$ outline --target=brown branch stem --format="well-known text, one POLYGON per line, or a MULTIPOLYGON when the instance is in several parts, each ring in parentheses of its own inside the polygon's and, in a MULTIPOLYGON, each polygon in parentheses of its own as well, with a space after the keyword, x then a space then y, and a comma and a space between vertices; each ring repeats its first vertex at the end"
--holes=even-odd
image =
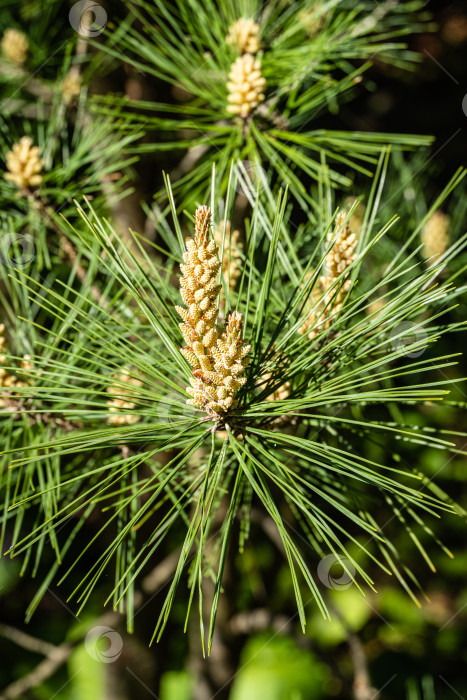
POLYGON ((56 648, 54 645, 30 635, 18 629, 8 625, 0 623, 0 636, 8 639, 27 650, 47 656, 56 648))
POLYGON ((59 646, 53 647, 44 660, 39 663, 31 672, 11 684, 4 689, 0 696, 0 700, 12 700, 23 697, 30 689, 35 688, 56 672, 61 665, 67 660, 73 648, 70 643, 65 643, 59 646))

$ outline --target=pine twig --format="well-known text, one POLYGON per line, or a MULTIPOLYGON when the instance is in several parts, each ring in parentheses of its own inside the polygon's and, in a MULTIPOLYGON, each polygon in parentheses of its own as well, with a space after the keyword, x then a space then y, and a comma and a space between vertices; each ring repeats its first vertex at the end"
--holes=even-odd
POLYGON ((21 87, 26 89, 32 95, 47 103, 51 103, 54 95, 53 89, 46 85, 23 68, 2 62, 0 62, 0 76, 8 78, 13 78, 17 81, 22 83, 21 87))
MULTIPOLYGON (((45 658, 28 674, 7 686, 0 694, 0 700, 15 700, 22 697, 30 690, 37 687, 51 676, 66 662, 74 648, 82 641, 83 637, 72 643, 65 642, 57 646, 32 636, 22 631, 4 624, 0 624, 0 635, 22 647, 36 653, 44 654, 45 658)), ((142 588, 146 594, 154 594, 167 580, 176 568, 178 561, 178 553, 171 553, 158 564, 154 568, 145 578, 142 583, 142 588)), ((94 626, 105 625, 110 627, 117 626, 121 618, 120 612, 106 613, 95 620, 94 626)), ((136 610, 144 602, 141 594, 135 593, 136 610)))
POLYGON ((229 622, 229 632, 234 635, 248 635, 269 629, 271 629, 278 633, 293 635, 293 631, 292 620, 284 615, 276 615, 266 608, 257 608, 250 611, 238 613, 231 618, 229 622))
POLYGON ((48 656, 57 648, 54 645, 38 638, 32 636, 18 629, 6 624, 0 623, 0 636, 1 636, 30 651, 48 656))
POLYGON ((358 636, 347 628, 347 640, 354 669, 354 675, 353 690, 354 700, 378 700, 379 696, 379 692, 371 684, 371 680, 369 674, 367 661, 364 648, 358 636))
POLYGON ((177 567, 179 559, 179 552, 176 550, 172 552, 159 563, 153 569, 150 573, 146 575, 141 584, 143 591, 147 594, 154 594, 168 581, 177 567))
POLYGON ((365 651, 363 645, 358 636, 350 627, 339 609, 328 599, 327 604, 329 608, 344 628, 346 632, 349 651, 354 671, 353 692, 353 696, 354 700, 378 700, 379 696, 379 691, 372 686, 365 651))
MULTIPOLYGON (((14 700, 25 697, 28 691, 39 686, 55 673, 67 660, 75 647, 82 642, 85 632, 80 638, 73 642, 64 642, 57 646, 36 638, 6 625, 0 625, 0 634, 21 646, 30 650, 45 654, 45 658, 31 671, 5 688, 0 694, 0 700, 14 700)), ((118 624, 120 616, 117 612, 104 614, 95 621, 95 626, 100 625, 110 626, 118 624)))
MULTIPOLYGON (((347 642, 354 671, 353 692, 353 696, 354 700, 378 700, 379 696, 379 691, 372 687, 366 655, 362 644, 357 634, 351 630, 349 626, 339 610, 328 598, 326 604, 345 629, 347 637, 347 642)), ((274 543, 282 554, 285 554, 282 542, 278 532, 271 519, 260 516, 261 525, 263 529, 268 536, 274 543)))
POLYGON ((53 647, 44 660, 39 663, 31 672, 11 684, 4 689, 0 696, 0 700, 13 700, 24 697, 27 692, 43 683, 48 678, 53 675, 62 664, 66 662, 72 651, 74 646, 67 642, 59 646, 53 647))

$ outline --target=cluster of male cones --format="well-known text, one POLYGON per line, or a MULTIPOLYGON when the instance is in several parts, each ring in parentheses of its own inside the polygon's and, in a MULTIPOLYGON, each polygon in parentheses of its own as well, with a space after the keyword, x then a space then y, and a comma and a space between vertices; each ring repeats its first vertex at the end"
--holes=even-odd
POLYGON ((187 404, 201 408, 214 420, 218 420, 237 405, 237 391, 247 382, 243 375, 248 362, 247 356, 251 348, 243 340, 243 316, 236 311, 231 312, 222 326, 219 320, 219 296, 222 285, 218 283, 218 275, 221 264, 217 244, 210 238, 211 222, 211 210, 204 205, 197 209, 195 216, 195 236, 186 240, 186 251, 183 256, 184 263, 181 267, 181 295, 186 308, 177 305, 176 310, 183 320, 180 326, 186 345, 180 350, 194 370, 187 391, 192 398, 187 400, 187 404))
POLYGON ((255 55, 260 51, 261 43, 259 36, 260 26, 250 18, 240 18, 230 27, 226 42, 240 52, 240 56, 232 63, 227 84, 228 92, 228 102, 227 111, 242 118, 246 119, 250 114, 265 98, 266 81, 262 74, 260 59, 255 55))
POLYGON ((357 237, 355 233, 351 232, 349 224, 345 222, 348 214, 343 210, 336 218, 334 230, 329 233, 326 240, 327 244, 332 245, 326 257, 325 274, 319 278, 318 283, 313 291, 308 305, 312 310, 298 331, 301 335, 306 334, 311 339, 315 338, 322 331, 329 328, 344 303, 345 297, 352 284, 351 280, 345 276, 340 287, 336 291, 336 281, 350 268, 356 257, 355 251, 357 243, 357 237))
MULTIPOLYGON (((217 421, 238 405, 237 392, 246 382, 244 375, 251 347, 243 341, 243 316, 236 311, 230 313, 222 326, 219 320, 219 297, 222 286, 218 279, 221 266, 218 247, 215 240, 210 237, 211 225, 211 210, 205 205, 196 210, 194 237, 186 239, 186 250, 181 267, 181 295, 186 308, 176 305, 176 310, 183 320, 180 326, 186 345, 180 350, 193 369, 187 393, 192 397, 186 403, 204 410, 210 418, 217 421)), ((336 280, 348 270, 355 258, 356 236, 350 232, 346 219, 346 212, 342 212, 337 218, 335 228, 328 236, 327 242, 333 244, 326 257, 325 275, 319 279, 319 285, 323 298, 320 303, 325 307, 315 309, 305 320, 299 332, 313 338, 323 327, 328 327, 336 313, 341 307, 351 284, 350 279, 345 278, 337 292, 334 288, 336 280), (326 298, 332 294, 331 304, 326 298)), ((287 397, 290 389, 288 385, 280 395, 271 395, 267 400, 279 400, 287 397)))

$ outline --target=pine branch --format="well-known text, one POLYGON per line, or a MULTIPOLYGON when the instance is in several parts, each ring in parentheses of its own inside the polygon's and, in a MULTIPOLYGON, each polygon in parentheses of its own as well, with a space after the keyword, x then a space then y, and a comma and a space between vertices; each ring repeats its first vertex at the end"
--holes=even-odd
MULTIPOLYGON (((85 634, 72 642, 64 642, 57 646, 38 640, 34 639, 23 633, 18 634, 19 630, 14 630, 11 636, 12 628, 8 628, 6 636, 15 642, 20 642, 21 646, 25 646, 25 641, 30 650, 45 654, 45 658, 30 672, 5 688, 0 695, 1 700, 14 700, 22 697, 31 690, 40 686, 49 678, 54 675, 61 666, 66 662, 77 645, 83 642, 85 634), (32 649, 34 641, 36 648, 32 649)), ((116 613, 107 613, 95 619, 95 625, 116 626, 120 616, 116 613)))
POLYGON ((358 636, 349 626, 345 618, 337 606, 333 605, 328 599, 328 606, 333 614, 339 621, 346 631, 347 642, 354 670, 353 693, 354 700, 377 700, 380 696, 379 691, 372 686, 369 672, 367 659, 363 645, 358 636))
POLYGON ((34 637, 20 630, 5 624, 0 624, 0 635, 8 639, 14 643, 30 651, 48 656, 55 651, 55 646, 43 640, 34 637))
MULTIPOLYGON (((150 258, 141 242, 138 256, 126 247, 112 227, 93 211, 80 213, 87 230, 74 231, 93 271, 101 260, 109 278, 106 291, 119 314, 101 306, 89 292, 61 283, 54 288, 23 272, 23 284, 32 303, 53 322, 51 329, 40 326, 42 355, 34 357, 41 380, 34 392, 48 412, 82 429, 48 435, 9 449, 8 521, 18 522, 11 552, 25 555, 52 538, 58 561, 65 557, 68 543, 60 543, 60 526, 78 513, 77 529, 100 507, 105 514, 94 537, 68 567, 61 565, 65 582, 102 537, 106 544, 72 592, 81 610, 102 577, 115 566, 115 580, 108 597, 117 609, 127 608, 130 628, 138 594, 135 587, 167 539, 178 544, 166 567, 175 566, 153 637, 160 639, 181 584, 188 582, 187 621, 197 595, 202 609, 209 608, 207 652, 213 644, 223 581, 238 520, 242 548, 248 535, 252 512, 261 507, 288 562, 301 625, 306 626, 304 592, 307 588, 326 617, 326 601, 313 573, 316 561, 328 552, 349 561, 349 574, 358 588, 374 587, 371 565, 396 576, 415 601, 419 586, 378 521, 385 513, 399 521, 430 566, 429 552, 417 531, 437 541, 429 519, 455 510, 452 501, 420 475, 404 457, 405 445, 424 446, 460 453, 451 435, 415 425, 410 426, 392 409, 440 401, 447 393, 451 379, 427 377, 427 372, 452 366, 456 357, 431 350, 440 336, 460 330, 459 324, 439 323, 458 295, 449 275, 435 285, 439 267, 418 264, 415 251, 398 260, 380 280, 371 276, 373 255, 393 224, 374 224, 382 190, 378 181, 357 243, 347 232, 355 206, 335 223, 331 189, 318 196, 314 213, 299 240, 290 233, 285 196, 275 197, 265 181, 261 194, 247 178, 241 181, 252 207, 239 262, 241 269, 233 289, 223 275, 233 261, 223 234, 219 250, 211 239, 209 208, 201 207, 195 219, 195 237, 185 245, 171 190, 168 194, 174 218, 173 230, 160 223, 167 246, 165 266, 150 258), (187 404, 186 383, 190 377, 217 392, 208 400, 220 405, 218 377, 227 378, 240 349, 236 313, 242 313, 247 336, 252 338, 251 360, 233 401, 222 418, 187 404), (66 475, 45 485, 41 479, 44 457, 57 463, 66 460, 66 475), (382 463, 368 455, 365 444, 382 436, 391 446, 391 456, 382 463), (182 327, 175 312, 179 297, 172 280, 184 254, 182 327), (39 516, 32 530, 23 526, 22 508, 39 508, 39 516), (384 286, 385 306, 369 314, 370 299, 384 286), (315 314, 316 332, 298 333, 310 312, 315 314), (210 571, 215 571, 213 588, 206 594, 204 583, 210 571), (226 290, 225 319, 217 297, 226 290), (406 345, 400 341, 415 329, 417 336, 406 345), (28 466, 30 481, 21 480, 21 469, 28 466), (299 537, 288 526, 291 511, 299 537), (219 345, 224 323, 226 346, 219 345), (304 555, 305 538, 313 548, 304 555), (182 357, 182 330, 187 344, 182 357), (313 288, 319 287, 319 298, 314 301, 313 288), (324 310, 326 323, 318 324, 324 310)), ((218 217, 232 216, 233 195, 218 217)))
POLYGON ((73 650, 74 645, 67 643, 63 643, 62 645, 54 647, 47 655, 45 659, 38 664, 32 671, 20 679, 12 683, 2 691, 0 697, 4 700, 12 700, 22 697, 32 689, 39 686, 50 677, 66 662, 73 650))

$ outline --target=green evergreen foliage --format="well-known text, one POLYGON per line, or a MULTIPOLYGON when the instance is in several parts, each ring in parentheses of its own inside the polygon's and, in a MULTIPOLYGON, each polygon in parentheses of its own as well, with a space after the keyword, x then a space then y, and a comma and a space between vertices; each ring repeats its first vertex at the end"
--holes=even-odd
MULTIPOLYGON (((45 352, 31 358, 38 381, 34 394, 50 415, 71 428, 48 436, 41 444, 23 444, 21 457, 12 449, 6 512, 17 521, 11 553, 35 552, 37 558, 51 538, 58 562, 48 575, 49 582, 60 563, 62 581, 68 577, 59 532, 73 514, 76 521, 65 547, 97 508, 106 514, 96 540, 106 532, 111 541, 73 592, 81 609, 101 576, 114 568, 115 584, 109 598, 117 608, 125 600, 131 630, 135 581, 173 530, 181 548, 179 563, 155 628, 158 638, 165 626, 179 583, 188 575, 188 616, 195 594, 201 598, 203 577, 211 570, 217 572, 209 632, 210 648, 228 547, 246 546, 252 503, 262 507, 275 524, 288 557, 301 623, 306 624, 302 587, 306 584, 325 616, 329 613, 312 569, 324 555, 335 554, 358 587, 374 585, 364 563, 373 560, 387 573, 393 573, 412 596, 420 585, 396 552, 378 519, 378 500, 387 504, 432 568, 427 548, 414 532, 420 526, 437 541, 430 520, 441 512, 456 512, 456 505, 417 468, 411 468, 394 447, 381 464, 365 457, 358 450, 360 440, 413 443, 459 453, 452 431, 404 424, 402 406, 431 405, 449 394, 449 381, 434 373, 458 362, 456 354, 436 353, 436 342, 446 333, 459 331, 464 324, 442 321, 459 294, 448 275, 440 282, 441 263, 422 268, 414 253, 396 256, 387 266, 378 283, 363 280, 374 250, 396 220, 377 226, 375 203, 368 206, 354 261, 334 281, 326 299, 313 297, 334 242, 332 188, 323 188, 316 221, 303 231, 304 250, 294 243, 286 213, 285 193, 276 202, 265 181, 261 197, 251 189, 252 215, 247 224, 242 272, 237 288, 226 297, 225 314, 233 307, 245 315, 245 335, 253 347, 239 406, 218 422, 207 421, 206 413, 186 405, 190 368, 179 352, 183 343, 174 309, 179 293, 173 283, 183 251, 181 228, 174 209, 176 238, 161 265, 147 253, 139 236, 133 237, 140 254, 133 254, 92 209, 79 211, 93 236, 82 235, 81 246, 105 268, 108 281, 99 302, 63 282, 54 290, 24 273, 20 275, 32 302, 54 326, 39 326, 45 352), (315 308, 329 307, 347 278, 353 281, 342 306, 326 325, 315 319, 316 333, 298 333, 311 310, 306 300, 315 298, 315 308), (109 390, 127 405, 119 411, 139 420, 108 425, 109 390), (31 533, 21 527, 25 510, 32 508, 38 515, 31 533), (307 539, 316 555, 304 557, 302 540, 307 539), (130 385, 118 374, 125 370, 136 383, 130 385), (43 450, 52 466, 43 474, 43 450), (285 398, 270 400, 287 384, 285 398), (353 542, 361 554, 350 553, 347 543, 353 542), (383 303, 372 312, 374 301, 383 303)), ((375 182, 373 202, 382 194, 384 161, 380 180, 375 182)), ((25 421, 42 409, 25 407, 21 413, 25 421)), ((71 571, 92 546, 90 542, 71 564, 71 571)), ((448 260, 466 242, 461 240, 445 254, 448 260)), ((243 189, 248 188, 248 179, 238 171, 243 189)), ((7 417, 6 431, 16 425, 7 417)))
POLYGON ((430 137, 399 134, 348 133, 313 127, 313 121, 327 113, 335 113, 342 102, 351 99, 372 61, 377 60, 408 69, 419 56, 406 48, 402 39, 407 33, 427 29, 428 13, 422 13, 424 2, 396 3, 309 1, 290 4, 275 0, 262 9, 262 2, 226 0, 220 3, 187 4, 182 0, 170 4, 137 0, 131 3, 128 20, 113 32, 105 47, 111 56, 129 63, 134 69, 158 78, 179 90, 181 104, 122 99, 114 95, 102 98, 104 112, 132 124, 133 129, 154 133, 154 137, 137 148, 139 154, 159 150, 189 152, 175 171, 178 177, 175 189, 178 207, 205 201, 212 162, 217 164, 220 194, 225 193, 230 162, 239 159, 247 161, 254 175, 259 165, 276 174, 281 182, 290 184, 293 194, 306 209, 312 204, 308 183, 322 179, 322 155, 326 157, 329 166, 328 177, 334 186, 349 186, 356 171, 371 177, 382 151, 389 142, 397 149, 412 149, 430 143, 430 137), (260 45, 257 54, 266 83, 264 100, 244 118, 229 113, 229 70, 242 50, 226 41, 233 24, 241 18, 253 19, 258 25, 260 45))
MULTIPOLYGON (((465 600, 457 596, 456 609, 435 593, 435 610, 424 608, 433 580, 454 587, 466 557, 452 555, 466 525, 461 490, 466 451, 464 376, 460 360, 465 328, 465 169, 459 168, 441 189, 426 164, 431 136, 333 129, 341 109, 377 88, 375 64, 398 78, 416 70, 420 59, 406 37, 434 29, 425 1, 251 0, 194 1, 136 0, 102 5, 97 30, 69 18, 76 4, 11 0, 0 14, 0 33, 19 31, 0 51, 0 484, 2 495, 0 597, 27 582, 20 613, 34 626, 51 591, 80 619, 59 629, 66 642, 70 700, 109 690, 99 654, 88 651, 86 632, 105 608, 121 613, 129 632, 111 630, 137 658, 148 643, 169 639, 153 690, 164 700, 193 698, 205 670, 221 639, 233 651, 222 681, 210 679, 210 693, 232 699, 357 696, 358 654, 376 659, 363 689, 371 695, 387 681, 380 668, 393 650, 410 660, 431 656, 459 658, 465 639, 453 624, 465 600), (234 405, 216 414, 190 403, 189 386, 205 392, 218 381, 194 361, 176 307, 187 308, 193 328, 207 293, 211 307, 217 303, 215 331, 221 337, 234 311, 249 351, 234 405), (200 205, 211 209, 215 282, 191 278, 198 309, 181 300, 180 277, 200 205), (153 586, 148 579, 162 565, 166 577, 153 586), (433 648, 423 641, 438 624, 433 648)), ((392 659, 396 672, 392 697, 433 700, 445 679, 436 669, 392 659)), ((63 692, 47 677, 37 687, 38 698, 63 692)), ((27 697, 37 689, 27 674, 25 689, 4 697, 27 697)), ((0 622, 0 637, 12 631, 0 622)))

